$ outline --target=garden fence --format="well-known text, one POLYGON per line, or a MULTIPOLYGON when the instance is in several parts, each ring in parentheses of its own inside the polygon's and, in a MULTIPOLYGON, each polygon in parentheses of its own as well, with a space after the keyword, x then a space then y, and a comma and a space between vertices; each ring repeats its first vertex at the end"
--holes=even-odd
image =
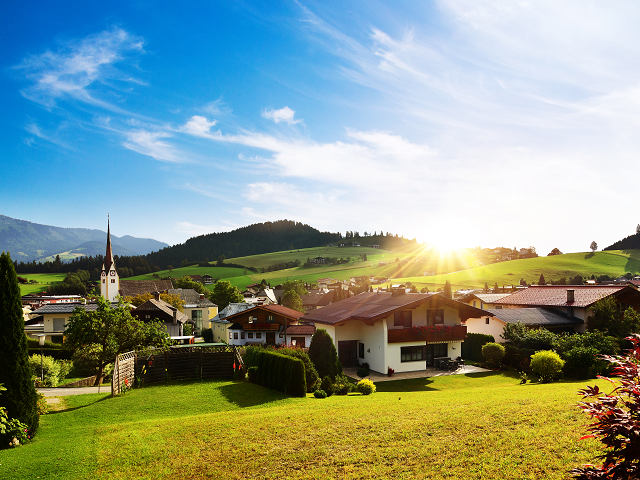
POLYGON ((136 353, 132 351, 126 353, 117 355, 114 368, 111 386, 111 393, 112 397, 121 393, 123 389, 123 386, 130 389, 133 385, 135 374, 135 363, 136 353))

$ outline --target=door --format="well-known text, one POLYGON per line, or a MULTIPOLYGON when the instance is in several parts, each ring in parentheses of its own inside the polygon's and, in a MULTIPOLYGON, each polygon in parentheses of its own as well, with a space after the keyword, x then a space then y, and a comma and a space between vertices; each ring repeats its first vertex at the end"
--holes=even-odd
POLYGON ((269 345, 275 345, 275 332, 266 332, 266 344, 269 345))
POLYGON ((356 364, 357 348, 357 340, 353 341, 338 341, 338 356, 341 363, 344 368, 351 367, 356 364))

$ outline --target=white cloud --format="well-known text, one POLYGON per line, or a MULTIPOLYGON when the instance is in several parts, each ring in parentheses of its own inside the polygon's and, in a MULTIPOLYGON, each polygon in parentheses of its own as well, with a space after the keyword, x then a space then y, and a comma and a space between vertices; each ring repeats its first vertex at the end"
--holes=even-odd
MULTIPOLYGON (((57 132, 53 133, 44 132, 39 125, 35 123, 31 123, 25 126, 26 131, 39 138, 46 141, 62 147, 68 149, 73 149, 72 147, 58 137, 59 132, 64 129, 66 125, 63 123, 59 128, 57 132)), ((33 146, 35 139, 31 137, 26 139, 25 143, 30 146, 33 146)))
POLYGON ((212 134, 210 131, 211 128, 217 124, 217 120, 209 121, 204 117, 200 116, 192 116, 190 120, 184 125, 179 128, 178 131, 197 137, 215 139, 220 135, 212 134))
POLYGON ((295 112, 286 105, 284 108, 277 110, 272 109, 263 111, 262 114, 263 117, 274 121, 276 124, 282 122, 286 123, 290 125, 304 122, 300 119, 294 120, 295 112))
POLYGON ((144 130, 136 130, 127 133, 127 141, 123 143, 123 146, 138 153, 151 157, 157 160, 176 163, 187 161, 183 157, 179 156, 173 147, 160 139, 171 137, 170 133, 162 132, 152 132, 144 130))
POLYGON ((53 106, 57 98, 70 97, 86 103, 95 104, 105 107, 117 108, 94 97, 88 88, 97 82, 104 84, 105 79, 110 79, 130 83, 142 83, 128 75, 120 72, 112 66, 121 61, 128 52, 143 52, 143 41, 120 28, 114 28, 95 35, 91 35, 79 41, 70 41, 63 45, 56 51, 50 51, 29 57, 16 67, 17 71, 22 71, 28 79, 32 81, 32 85, 21 92, 25 97, 47 106, 53 106))

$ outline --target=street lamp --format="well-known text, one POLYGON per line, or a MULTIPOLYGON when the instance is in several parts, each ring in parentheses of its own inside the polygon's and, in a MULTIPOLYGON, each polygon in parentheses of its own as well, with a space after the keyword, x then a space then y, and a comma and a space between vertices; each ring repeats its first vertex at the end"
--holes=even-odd
POLYGON ((44 334, 40 334, 38 335, 39 339, 39 343, 41 350, 41 381, 43 384, 43 347, 45 340, 46 335, 44 334))

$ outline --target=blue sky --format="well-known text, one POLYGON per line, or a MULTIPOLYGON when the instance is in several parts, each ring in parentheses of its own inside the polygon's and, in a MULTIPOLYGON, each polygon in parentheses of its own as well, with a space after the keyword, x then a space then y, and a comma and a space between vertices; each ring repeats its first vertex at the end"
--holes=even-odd
POLYGON ((105 229, 109 212, 113 234, 148 237, 174 244, 198 234, 230 230, 253 223, 288 218, 328 231, 390 232, 444 246, 535 246, 541 255, 558 246, 563 252, 586 251, 593 239, 602 247, 633 233, 640 218, 633 215, 640 151, 639 5, 634 2, 538 1, 534 2, 448 1, 426 2, 149 2, 34 2, 6 0, 0 6, 1 75, 0 158, 2 165, 1 214, 48 225, 105 229))

